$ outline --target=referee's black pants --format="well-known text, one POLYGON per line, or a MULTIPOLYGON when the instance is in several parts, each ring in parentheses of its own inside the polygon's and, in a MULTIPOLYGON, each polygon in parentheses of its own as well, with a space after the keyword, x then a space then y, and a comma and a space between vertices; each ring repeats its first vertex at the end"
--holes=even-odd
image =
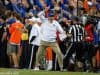
POLYGON ((76 54, 75 58, 75 62, 77 60, 78 61, 82 61, 83 59, 82 58, 84 54, 83 42, 74 42, 72 45, 72 46, 69 51, 64 61, 66 62, 65 68, 68 68, 69 64, 69 61, 72 56, 73 52, 74 53, 76 54))

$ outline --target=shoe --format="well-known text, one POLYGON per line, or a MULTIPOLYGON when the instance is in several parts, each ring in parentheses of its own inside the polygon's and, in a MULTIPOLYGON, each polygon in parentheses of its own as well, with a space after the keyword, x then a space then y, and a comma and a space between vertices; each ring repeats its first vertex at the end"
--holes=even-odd
POLYGON ((13 65, 15 66, 12 66, 13 69, 19 69, 19 66, 13 65))
POLYGON ((41 70, 38 68, 40 67, 36 67, 32 70, 37 71, 41 70))
POLYGON ((86 72, 91 72, 91 70, 89 69, 87 69, 86 72))
POLYGON ((52 61, 48 60, 50 61, 47 61, 47 66, 46 70, 51 71, 52 69, 52 61))
POLYGON ((67 70, 61 69, 60 70, 61 72, 65 72, 67 70))
POLYGON ((52 70, 52 66, 48 66, 46 70, 49 70, 47 71, 52 70))

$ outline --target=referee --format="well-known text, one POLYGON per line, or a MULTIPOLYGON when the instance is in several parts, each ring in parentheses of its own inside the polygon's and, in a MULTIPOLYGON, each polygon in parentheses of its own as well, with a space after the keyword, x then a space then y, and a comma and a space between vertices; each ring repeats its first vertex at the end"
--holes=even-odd
MULTIPOLYGON (((84 27, 83 29, 82 25, 79 24, 79 18, 78 17, 74 17, 73 24, 73 26, 72 24, 69 30, 69 34, 73 35, 72 36, 71 39, 72 46, 69 52, 68 52, 65 62, 66 60, 67 64, 69 64, 69 60, 73 53, 74 54, 75 53, 76 54, 76 58, 75 59, 77 60, 75 60, 78 67, 78 69, 82 69, 83 65, 82 67, 82 63, 83 49, 83 40, 85 32, 84 31, 84 27)), ((68 67, 68 66, 69 65, 65 66, 68 67)))

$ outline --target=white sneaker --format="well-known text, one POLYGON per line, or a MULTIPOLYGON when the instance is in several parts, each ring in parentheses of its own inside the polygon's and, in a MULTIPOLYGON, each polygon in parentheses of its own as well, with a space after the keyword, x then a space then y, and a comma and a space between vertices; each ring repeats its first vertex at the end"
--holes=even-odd
POLYGON ((52 70, 52 66, 48 66, 47 68, 48 72, 50 70, 52 70))
POLYGON ((52 70, 52 61, 50 60, 48 61, 47 62, 47 70, 52 70))
POLYGON ((41 70, 38 68, 40 67, 36 67, 32 70, 37 71, 41 70))

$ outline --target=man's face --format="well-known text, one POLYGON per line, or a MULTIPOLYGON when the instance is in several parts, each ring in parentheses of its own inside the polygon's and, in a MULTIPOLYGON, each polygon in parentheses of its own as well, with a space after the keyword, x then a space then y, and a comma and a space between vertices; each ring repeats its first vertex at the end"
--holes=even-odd
POLYGON ((73 23, 75 24, 79 23, 78 22, 74 20, 73 23))
POLYGON ((55 17, 51 16, 49 18, 50 21, 54 20, 54 18, 55 17))

